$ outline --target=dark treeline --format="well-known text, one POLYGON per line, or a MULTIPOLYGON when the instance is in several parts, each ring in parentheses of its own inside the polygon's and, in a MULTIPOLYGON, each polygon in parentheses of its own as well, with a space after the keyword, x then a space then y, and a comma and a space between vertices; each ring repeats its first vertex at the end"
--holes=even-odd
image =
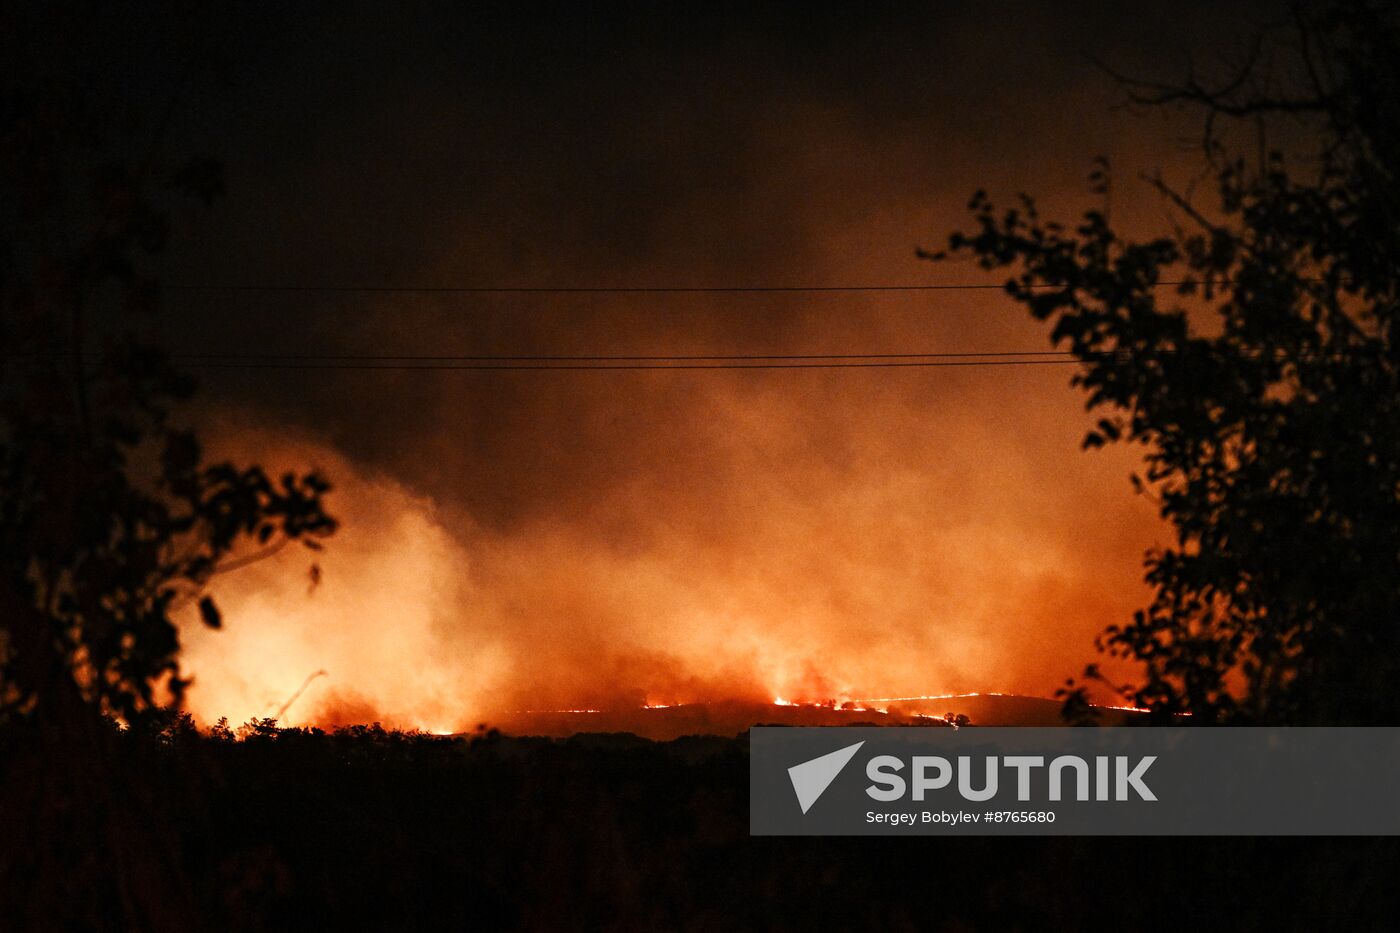
MULTIPOLYGON (((492 733, 450 738, 359 727, 328 733, 255 724, 218 738, 180 719, 164 728, 121 732, 116 741, 122 763, 157 799, 195 909, 211 930, 250 931, 280 929, 741 930, 883 929, 1027 930, 1100 928, 1273 930, 1322 928, 1328 917, 1347 916, 1349 929, 1383 929, 1397 906, 1393 879, 1400 843, 1390 839, 876 838, 749 838, 746 738, 693 737, 660 744, 624 735, 581 735, 565 740, 505 737, 492 733)), ((67 913, 47 918, 54 928, 105 929, 105 891, 75 883, 60 902, 67 913)))

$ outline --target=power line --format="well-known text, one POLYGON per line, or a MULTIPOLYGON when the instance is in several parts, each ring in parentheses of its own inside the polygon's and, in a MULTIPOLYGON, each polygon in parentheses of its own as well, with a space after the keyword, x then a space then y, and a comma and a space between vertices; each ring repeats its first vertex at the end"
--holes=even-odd
POLYGON ((213 353, 172 353, 171 360, 178 362, 324 362, 379 362, 387 364, 403 362, 454 362, 469 363, 504 362, 710 362, 920 359, 1000 358, 1045 357, 1070 358, 1074 355, 1067 351, 968 351, 964 352, 852 353, 812 354, 606 355, 449 355, 393 354, 213 353))
MULTIPOLYGON (((889 360, 915 362, 946 361, 944 365, 1004 365, 1054 363, 1128 361, 1127 350, 1098 351, 1021 350, 995 351, 891 352, 807 354, 580 355, 337 354, 281 353, 171 353, 168 358, 175 363, 216 367, 255 366, 273 367, 302 365, 379 364, 376 368, 431 368, 423 364, 449 363, 476 364, 509 363, 648 363, 663 368, 677 368, 661 364, 706 363, 781 363, 858 361, 872 363, 889 360)), ((14 354, 0 353, 2 358, 70 360, 73 353, 61 350, 48 353, 14 354)), ((1181 348, 1158 348, 1157 355, 1179 352, 1181 348)), ((1267 350, 1240 348, 1257 358, 1267 350)), ((1285 348, 1273 348, 1271 352, 1279 358, 1287 354, 1285 348)), ((94 358, 99 354, 85 353, 85 357, 94 358)))
MULTIPOLYGON (((677 370, 909 368, 1063 365, 1078 363, 1081 359, 1066 351, 1018 350, 900 353, 648 355, 399 355, 377 354, 241 354, 237 353, 171 354, 170 361, 185 368, 210 370, 361 371, 466 371, 677 370)), ((71 360, 71 352, 58 351, 46 354, 0 354, 33 362, 71 360)))
POLYGON ((573 365, 550 363, 426 363, 416 364, 372 363, 240 362, 206 362, 193 364, 194 368, 228 370, 441 371, 590 371, 647 370, 836 369, 859 368, 924 368, 1046 365, 1065 365, 1080 362, 1075 359, 1053 359, 1041 360, 1007 359, 1003 360, 912 360, 906 361, 884 360, 860 361, 749 363, 731 362, 699 363, 581 363, 573 365))
MULTIPOLYGON (((319 284, 233 283, 175 283, 160 286, 167 291, 183 291, 281 293, 370 293, 473 294, 638 294, 736 293, 909 292, 974 290, 1005 290, 1005 283, 887 284, 883 283, 848 285, 818 285, 658 286, 496 286, 489 285, 437 286, 420 285, 390 286, 319 284)), ((1173 287, 1189 284, 1184 280, 1154 282, 1151 287, 1173 287)), ((1025 286, 1032 289, 1061 288, 1069 286, 1036 283, 1025 286)))
MULTIPOLYGON (((567 370, 758 369, 915 368, 1038 365, 1066 365, 1084 362, 1111 363, 1119 359, 1121 350, 1084 353, 1050 350, 971 351, 793 354, 535 355, 228 353, 171 353, 170 362, 189 368, 232 370, 361 370, 410 371, 567 370)), ((72 351, 58 350, 45 353, 0 353, 0 357, 32 362, 72 360, 72 351)), ((95 359, 99 354, 85 352, 82 356, 95 359)))

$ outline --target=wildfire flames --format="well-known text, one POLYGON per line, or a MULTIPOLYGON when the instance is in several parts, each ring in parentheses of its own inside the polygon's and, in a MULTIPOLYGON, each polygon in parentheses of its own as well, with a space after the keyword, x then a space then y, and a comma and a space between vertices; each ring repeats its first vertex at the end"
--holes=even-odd
MULTIPOLYGON (((327 504, 343 525, 320 556, 293 549, 213 581, 226 623, 221 633, 187 625, 182 663, 195 680, 188 702, 200 721, 276 715, 290 725, 372 723, 446 731, 504 722, 521 711, 632 710, 656 720, 705 703, 802 710, 838 697, 832 716, 944 712, 952 697, 989 689, 1045 697, 1094 658, 1093 637, 1146 602, 1140 555, 1163 535, 1154 504, 1130 491, 1140 452, 1120 446, 1084 455, 1079 446, 1092 421, 1065 365, 485 373, 412 364, 442 355, 570 359, 1018 353, 1048 351, 1047 333, 975 266, 916 259, 971 222, 965 208, 971 191, 1036 191, 1047 218, 1099 206, 1083 177, 1100 153, 1120 164, 1196 172, 1196 157, 1174 143, 1194 122, 1143 123, 1115 110, 1098 131, 1034 104, 1051 90, 1007 97, 1005 81, 977 78, 993 105, 1026 104, 1002 137, 963 96, 911 93, 922 81, 825 85, 759 56, 741 68, 742 101, 648 84, 645 119, 607 120, 557 146, 523 145, 512 125, 497 95, 433 97, 427 106, 472 118, 421 120, 391 81, 316 124, 317 151, 248 174, 174 280, 320 283, 334 288, 249 296, 215 289, 183 292, 166 320, 172 350, 402 361, 407 367, 203 368, 194 423, 213 454, 280 470, 320 467, 335 487, 327 504), (978 284, 978 289, 933 292, 829 290, 883 284, 978 284), (395 198, 346 178, 417 179, 395 198), (433 286, 525 286, 527 293, 453 293, 433 286), (375 223, 320 223, 327 203, 375 223), (309 673, 327 670, 289 704, 309 673), (386 136, 382 114, 402 117, 386 136), (380 282, 392 290, 338 288, 380 282)), ((1161 195, 1129 174, 1113 191, 1113 219, 1127 237, 1158 231, 1161 195)), ((1119 91, 1090 69, 1054 78, 1085 113, 1108 109, 1119 91)), ((944 32, 956 60, 994 68, 998 31, 944 32)), ((230 165, 262 162, 261 124, 228 136, 230 165)), ((929 57, 913 55, 898 73, 923 76, 929 57)), ((544 90, 537 106, 578 111, 544 90)))
MULTIPOLYGON (((1085 512, 1083 484, 1120 487, 1131 463, 1114 452, 1082 460, 1085 476, 1046 485, 1025 440, 982 430, 976 412, 1001 401, 976 396, 981 390, 1005 391, 1005 381, 962 385, 960 411, 952 416, 857 377, 778 383, 709 380, 683 386, 669 372, 633 391, 660 393, 670 438, 662 448, 632 451, 628 477, 574 491, 549 475, 556 513, 532 505, 507 521, 451 494, 445 478, 409 485, 396 470, 368 467, 324 438, 252 423, 231 410, 209 421, 212 453, 280 469, 318 467, 335 485, 327 504, 343 525, 322 554, 291 548, 213 581, 227 625, 207 632, 192 618, 183 630, 190 707, 200 721, 279 716, 283 724, 331 726, 368 722, 447 733, 512 722, 526 710, 600 719, 613 710, 632 710, 630 722, 715 703, 774 709, 825 707, 833 717, 942 715, 941 700, 973 696, 990 682, 1010 694, 1047 696, 1090 657, 1093 634, 1130 613, 1142 594, 1138 557, 1156 522, 1123 490, 1116 512, 1085 512), (931 459, 901 439, 930 434, 976 440, 931 459), (291 700, 310 673, 327 671, 291 700), (966 475, 980 475, 978 488, 958 484, 966 475), (948 693, 929 695, 928 684, 948 685, 948 693)), ((1079 424, 1046 416, 1055 446, 1073 452, 1079 424)), ((1062 389, 1063 375, 1016 373, 1007 378, 1044 381, 1062 389)), ((476 466, 446 463, 446 475, 471 475, 476 466)), ((514 479, 498 474, 506 496, 514 479)))

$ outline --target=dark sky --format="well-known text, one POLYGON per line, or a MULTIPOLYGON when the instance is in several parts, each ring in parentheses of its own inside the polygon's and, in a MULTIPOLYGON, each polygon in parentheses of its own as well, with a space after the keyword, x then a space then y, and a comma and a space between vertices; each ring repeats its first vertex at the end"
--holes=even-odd
MULTIPOLYGON (((191 639, 197 713, 249 715, 320 667, 330 670, 298 712, 325 720, 371 711, 390 722, 451 725, 493 708, 782 695, 812 698, 999 690, 1047 694, 1092 656, 1092 634, 1142 601, 1140 552, 1157 534, 1151 504, 1131 496, 1129 452, 1079 453, 1086 418, 1063 368, 637 373, 272 371, 203 373, 202 411, 215 449, 245 459, 325 467, 347 525, 325 558, 326 584, 308 598, 300 555, 225 584, 229 633, 191 639)), ((689 286, 983 282, 975 267, 917 261, 915 246, 941 246, 979 186, 1005 198, 1025 189, 1066 218, 1095 202, 1084 179, 1098 153, 1115 164, 1114 219, 1130 230, 1161 231, 1169 214, 1136 176, 1159 166, 1185 181, 1194 169, 1191 116, 1133 113, 1086 54, 1151 78, 1219 68, 1273 12, 1268 7, 1176 2, 1131 4, 567 4, 293 4, 110 24, 106 45, 134 101, 159 114, 173 99, 166 150, 213 152, 227 169, 228 196, 206 212, 183 213, 162 273, 168 285, 689 286)), ((1046 334, 995 292, 531 295, 171 291, 163 320, 167 341, 183 352, 326 354, 788 354, 1040 350, 1046 334)))

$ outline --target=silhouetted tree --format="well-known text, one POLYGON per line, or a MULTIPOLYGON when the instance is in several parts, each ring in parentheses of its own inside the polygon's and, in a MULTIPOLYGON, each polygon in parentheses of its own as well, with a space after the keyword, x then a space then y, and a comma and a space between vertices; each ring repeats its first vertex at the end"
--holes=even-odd
POLYGON ((7 43, 0 101, 0 181, 5 187, 0 261, 0 374, 0 617, 6 650, 0 670, 0 716, 36 712, 67 691, 108 713, 129 719, 152 706, 157 683, 178 701, 177 637, 169 614, 179 601, 197 597, 202 621, 218 628, 221 614, 202 588, 236 547, 248 540, 266 548, 291 539, 312 546, 335 527, 321 505, 327 483, 315 474, 269 478, 261 468, 206 462, 194 433, 172 422, 171 406, 189 396, 194 386, 141 331, 141 319, 156 310, 160 287, 149 266, 166 242, 168 200, 188 194, 209 202, 223 190, 217 163, 203 157, 165 165, 156 150, 137 158, 113 150, 108 126, 80 72, 43 60, 55 50, 23 36, 7 43))
MULTIPOLYGON (((160 297, 152 265, 167 239, 167 210, 183 196, 211 201, 223 186, 217 163, 201 157, 168 164, 160 156, 160 127, 139 147, 121 145, 116 125, 129 103, 94 71, 97 52, 84 46, 86 7, 43 4, 8 8, 0 38, 0 727, 9 730, 13 754, 0 764, 4 807, 31 813, 33 820, 0 836, 0 895, 25 893, 24 909, 0 896, 8 925, 189 929, 173 861, 153 828, 159 824, 140 788, 111 769, 112 720, 132 726, 181 700, 177 629, 171 614, 182 601, 196 601, 203 623, 218 628, 221 613, 203 587, 241 544, 267 549, 295 539, 312 546, 336 527, 321 505, 328 484, 317 475, 268 477, 261 468, 205 461, 195 433, 176 424, 171 411, 194 386, 143 333, 160 297)), ((162 719, 187 730, 189 721, 162 719)))
MULTIPOLYGON (((1099 649, 1141 663, 1142 680, 1120 689, 1161 716, 1189 712, 1199 721, 1390 722, 1400 720, 1400 289, 1400 40, 1394 12, 1348 1, 1319 14, 1299 10, 1286 38, 1264 36, 1237 73, 1214 88, 1193 78, 1180 85, 1123 82, 1134 104, 1196 107, 1205 115, 1204 152, 1218 199, 1207 207, 1155 176, 1150 179, 1183 217, 1183 227, 1147 242, 1122 238, 1103 210, 1090 210, 1073 228, 1042 220, 1029 196, 1001 211, 981 192, 971 200, 976 229, 951 236, 949 253, 973 256, 986 269, 1014 268, 1005 289, 1084 364, 1074 379, 1104 416, 1084 440, 1087 448, 1121 440, 1145 448, 1145 473, 1133 483, 1159 498, 1161 515, 1176 529, 1176 544, 1148 553, 1145 566, 1156 597, 1132 621, 1106 630, 1099 649), (1231 130, 1244 128, 1261 141, 1278 120, 1307 144, 1236 154, 1231 130)), ((1107 164, 1090 176, 1098 192, 1107 195, 1107 164)), ((1071 691, 1072 706, 1083 701, 1082 686, 1071 691)))

